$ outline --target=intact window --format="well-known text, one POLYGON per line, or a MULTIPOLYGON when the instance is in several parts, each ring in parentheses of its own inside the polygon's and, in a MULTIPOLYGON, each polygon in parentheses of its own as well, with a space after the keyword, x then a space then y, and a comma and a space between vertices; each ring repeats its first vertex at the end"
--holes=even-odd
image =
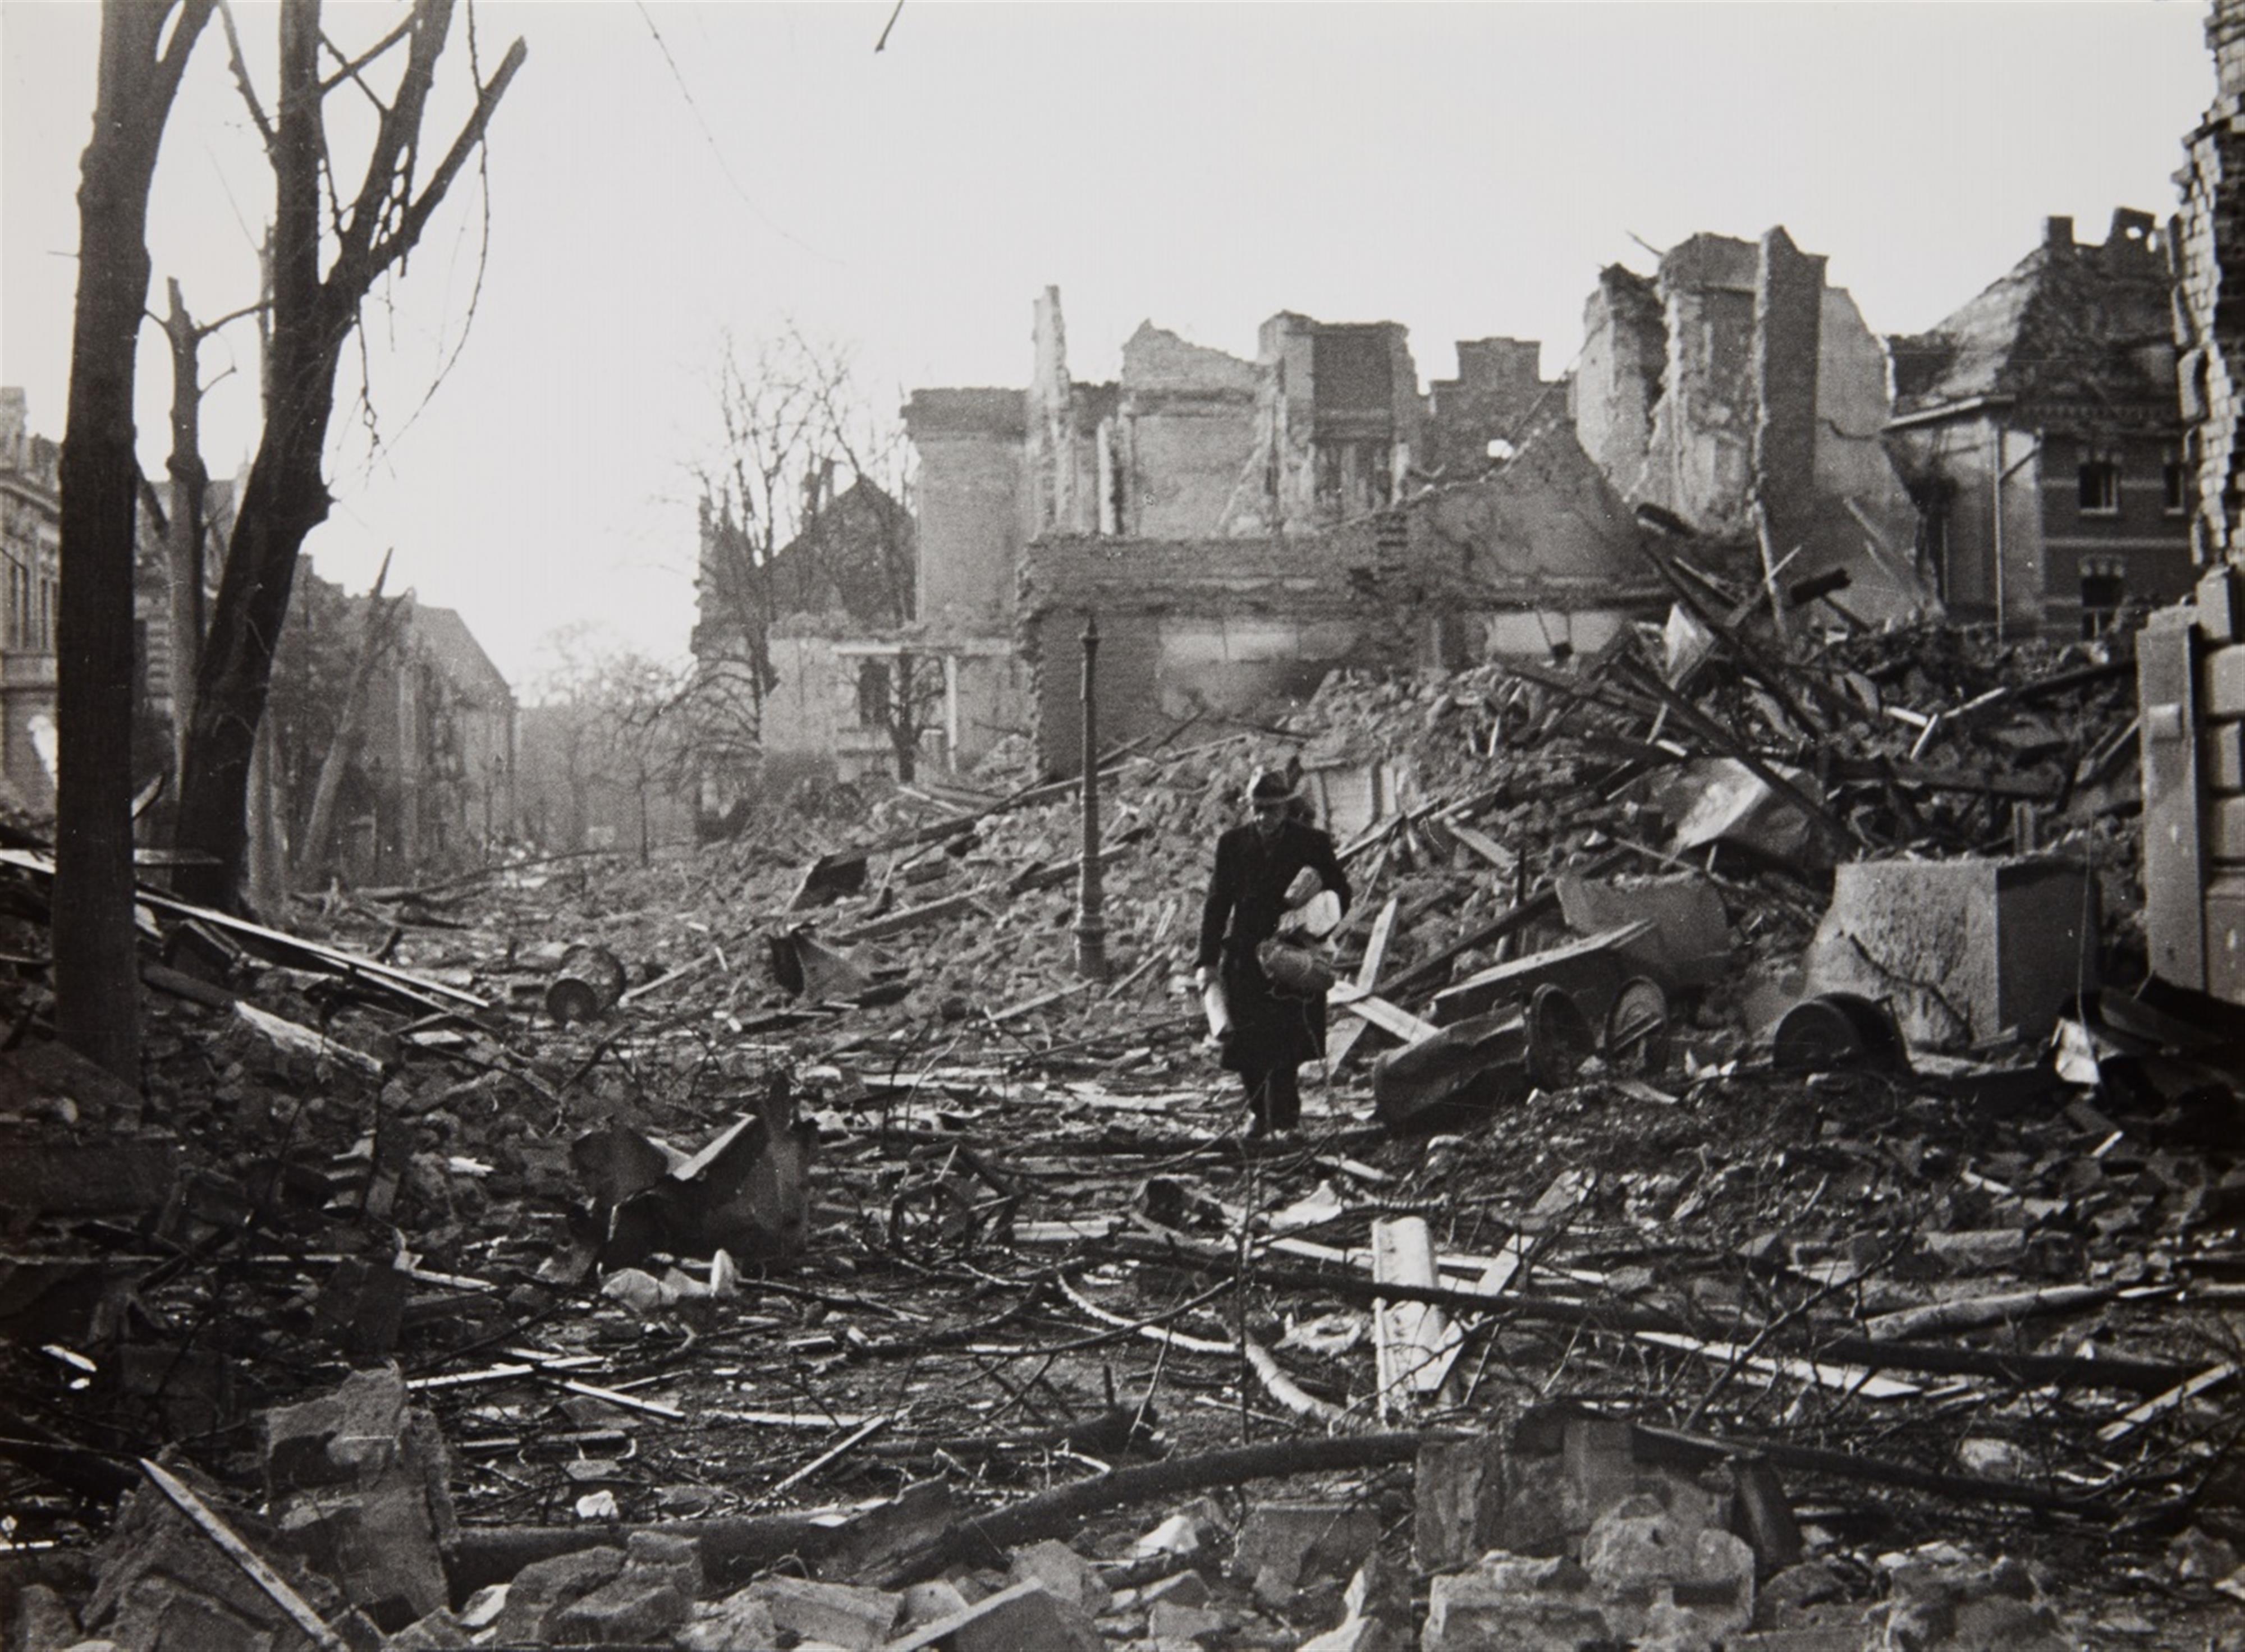
POLYGON ((2117 514, 2120 507, 2120 467, 2116 459, 2099 456, 2085 461, 2079 469, 2079 508, 2083 514, 2117 514))
POLYGON ((2187 514, 2190 477, 2187 468, 2179 457, 2170 452, 2165 462, 2163 469, 2163 507, 2166 514, 2173 516, 2187 514))

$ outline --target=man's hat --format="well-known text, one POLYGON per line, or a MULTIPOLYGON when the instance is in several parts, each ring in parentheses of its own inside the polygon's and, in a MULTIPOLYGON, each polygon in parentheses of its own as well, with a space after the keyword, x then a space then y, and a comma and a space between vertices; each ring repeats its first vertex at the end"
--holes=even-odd
POLYGON ((1288 775, 1282 769, 1266 768, 1257 770, 1251 778, 1248 789, 1248 799, 1251 804, 1285 803, 1293 796, 1294 787, 1288 775))

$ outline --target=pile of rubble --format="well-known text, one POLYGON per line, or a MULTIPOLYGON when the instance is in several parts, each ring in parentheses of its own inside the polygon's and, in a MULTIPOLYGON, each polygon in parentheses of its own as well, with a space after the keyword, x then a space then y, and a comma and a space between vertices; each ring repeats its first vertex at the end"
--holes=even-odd
POLYGON ((894 788, 846 830, 800 820, 687 858, 557 857, 431 888, 338 894, 270 928, 150 896, 146 1094, 45 1041, 44 857, 0 850, 12 1036, 0 1067, 5 1611, 24 1647, 441 1646, 1547 1648, 2235 1646, 2245 1497, 2233 1410, 2245 1287, 2238 1012, 2138 978, 2131 667, 2106 645, 1997 648, 1945 632, 1826 636, 1672 560, 1676 614, 1590 657, 1388 681, 1336 679, 1279 725, 1181 731, 1107 758, 1101 851, 1110 973, 1072 972, 1082 827, 1072 786, 894 788), (1210 851, 1251 765, 1293 758, 1332 811, 1358 899, 1336 944, 1332 1039, 1299 1137, 1251 1141, 1186 986, 1210 851))

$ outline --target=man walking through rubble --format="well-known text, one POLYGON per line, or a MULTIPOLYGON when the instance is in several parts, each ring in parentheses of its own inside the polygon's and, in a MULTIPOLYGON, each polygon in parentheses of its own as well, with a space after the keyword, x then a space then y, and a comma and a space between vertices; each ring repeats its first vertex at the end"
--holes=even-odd
POLYGON ((1353 897, 1329 836, 1299 818, 1294 785, 1285 772, 1267 768, 1257 771, 1247 789, 1251 821, 1220 835, 1202 918, 1195 979, 1205 990, 1213 977, 1220 985, 1230 1028, 1220 1034, 1222 1066, 1240 1075, 1251 1114, 1250 1135, 1290 1131, 1299 1123, 1300 1100, 1297 1070, 1302 1062, 1321 1057, 1326 1032, 1323 982, 1281 967, 1289 982, 1275 981, 1265 961, 1265 944, 1275 942, 1285 921, 1325 890, 1333 895, 1334 922, 1353 897))

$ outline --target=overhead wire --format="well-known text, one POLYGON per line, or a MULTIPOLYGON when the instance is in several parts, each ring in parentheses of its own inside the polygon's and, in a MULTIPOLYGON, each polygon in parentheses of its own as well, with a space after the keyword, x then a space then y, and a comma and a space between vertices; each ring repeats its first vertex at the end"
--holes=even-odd
POLYGON ((644 0, 634 0, 634 4, 655 40, 686 105, 701 130, 728 185, 764 227, 802 250, 829 263, 838 263, 842 261, 807 243, 776 221, 746 190, 732 168, 644 0))

